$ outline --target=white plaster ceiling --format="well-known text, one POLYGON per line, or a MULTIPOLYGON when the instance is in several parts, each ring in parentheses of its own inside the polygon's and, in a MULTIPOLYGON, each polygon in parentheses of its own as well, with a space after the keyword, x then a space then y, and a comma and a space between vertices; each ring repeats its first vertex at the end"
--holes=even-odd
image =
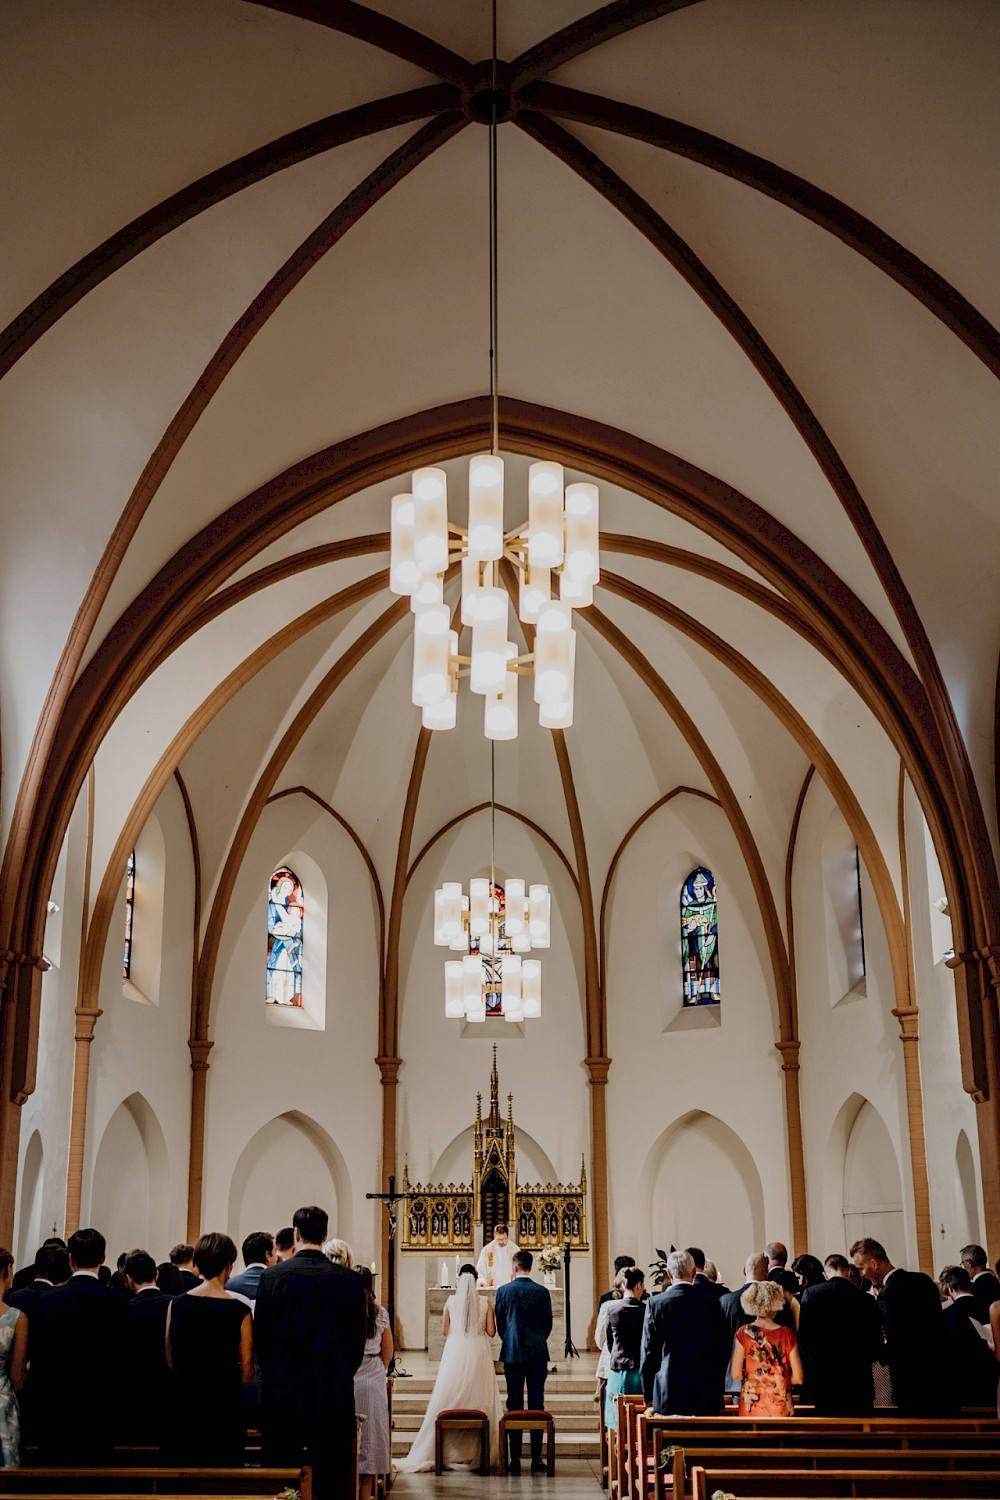
MULTIPOLYGON (((946 679, 987 811, 993 812, 992 711, 1000 633, 997 383, 979 359, 925 307, 866 259, 788 208, 709 169, 607 131, 567 125, 685 238, 770 345, 846 464, 899 571, 946 679)), ((5 828, 60 655, 145 464, 225 337, 297 245, 420 124, 374 134, 283 170, 205 210, 134 256, 66 311, 0 380, 0 423, 9 528, 0 561, 0 694, 5 828)), ((996 315, 996 87, 1000 10, 982 0, 845 0, 809 7, 792 0, 704 0, 578 55, 550 79, 677 118, 764 156, 844 200, 925 260, 983 313, 996 315)), ((22 0, 9 6, 5 139, 0 281, 8 317, 135 216, 244 153, 332 113, 436 81, 431 74, 355 37, 242 0, 99 0, 92 5, 22 0)), ((471 124, 405 177, 309 269, 236 360, 167 468, 134 532, 121 533, 105 599, 79 655, 82 671, 124 611, 186 542, 287 467, 384 423, 486 391, 486 131, 471 124)), ((500 374, 502 394, 612 425, 700 467, 753 500, 822 558, 914 663, 898 605, 805 440, 745 353, 675 269, 596 191, 512 123, 500 127, 500 374)), ((739 593, 683 569, 608 552, 603 566, 664 596, 739 649, 802 717, 853 784, 893 868, 893 750, 869 710, 816 650, 739 593)), ((103 744, 95 884, 144 780, 185 721, 282 625, 387 561, 375 554, 291 574, 204 627, 156 671, 103 744)), ((311 787, 353 823, 389 884, 419 725, 409 701, 408 619, 379 642, 313 720, 276 782, 311 787)), ((580 628, 577 723, 566 738, 591 859, 601 877, 631 822, 676 784, 711 789, 695 754, 618 654, 584 621, 580 628)), ((674 628, 603 592, 598 605, 636 643, 699 725, 748 818, 780 908, 784 850, 807 755, 734 673, 674 628)), ((212 890, 234 825, 281 734, 324 672, 393 601, 387 591, 307 633, 238 690, 182 757, 212 890)), ((431 743, 410 853, 487 792, 479 700, 464 699, 458 732, 431 743)), ((523 687, 518 746, 498 748, 498 795, 545 828, 572 859, 572 837, 555 757, 523 687)), ((385 531, 394 480, 366 488, 267 544, 226 582, 325 542, 385 531)), ((605 482, 602 528, 695 551, 770 590, 745 561, 653 501, 605 482)), ((476 62, 490 50, 486 0, 384 0, 372 7, 476 62)), ((507 59, 587 12, 580 0, 501 3, 500 52, 507 59)), ((517 521, 525 456, 510 454, 510 521, 517 521)), ((448 463, 461 514, 461 460, 448 463)))

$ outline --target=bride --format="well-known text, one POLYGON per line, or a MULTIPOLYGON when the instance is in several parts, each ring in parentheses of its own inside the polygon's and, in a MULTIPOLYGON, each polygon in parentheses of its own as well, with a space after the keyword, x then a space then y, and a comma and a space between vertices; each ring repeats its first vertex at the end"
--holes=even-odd
MULTIPOLYGON (((490 1420, 490 1462, 494 1467, 498 1461, 499 1422, 502 1409, 489 1339, 496 1335, 494 1313, 487 1298, 479 1298, 476 1268, 467 1262, 459 1272, 457 1290, 448 1300, 443 1313, 444 1350, 426 1414, 409 1454, 394 1466, 402 1472, 428 1471, 434 1468, 435 1420, 439 1412, 457 1408, 483 1410, 490 1420)), ((474 1432, 445 1434, 444 1460, 446 1468, 477 1467, 479 1463, 479 1438, 474 1432)))

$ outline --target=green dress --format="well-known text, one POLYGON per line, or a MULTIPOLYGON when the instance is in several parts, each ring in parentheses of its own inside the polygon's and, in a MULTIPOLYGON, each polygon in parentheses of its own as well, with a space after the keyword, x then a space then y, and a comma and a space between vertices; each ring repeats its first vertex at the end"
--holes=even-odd
POLYGON ((11 1383, 10 1367, 15 1325, 20 1315, 19 1309, 7 1307, 0 1316, 0 1467, 17 1467, 20 1460, 20 1419, 17 1399, 11 1383))

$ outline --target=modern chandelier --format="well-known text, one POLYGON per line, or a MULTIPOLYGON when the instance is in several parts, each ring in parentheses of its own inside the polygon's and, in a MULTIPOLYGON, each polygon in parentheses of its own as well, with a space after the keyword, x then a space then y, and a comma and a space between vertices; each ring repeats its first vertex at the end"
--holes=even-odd
POLYGON ((539 882, 527 886, 523 879, 508 879, 504 890, 497 884, 495 861, 495 746, 490 746, 490 875, 470 879, 468 895, 459 882, 447 882, 434 893, 434 943, 463 956, 445 962, 445 1013, 448 1018, 484 1023, 491 1014, 513 1022, 541 1017, 541 961, 524 956, 534 951, 551 947, 551 904, 548 886, 539 882))
POLYGON ((529 468, 527 525, 504 532, 504 462, 499 453, 498 410, 499 325, 498 300, 496 3, 493 7, 493 111, 489 129, 489 270, 491 450, 469 459, 467 529, 449 522, 446 471, 436 466, 414 471, 410 491, 392 498, 390 532, 390 590, 410 598, 414 619, 412 702, 421 709, 424 729, 452 729, 457 721, 458 679, 467 676, 471 690, 485 698, 484 730, 490 740, 514 740, 518 731, 518 677, 532 674, 541 727, 562 730, 572 726, 576 636, 571 611, 592 604, 594 585, 600 580, 598 486, 583 482, 565 483, 561 464, 536 461, 529 468), (517 615, 522 623, 534 629, 534 650, 522 654, 509 638, 507 580, 500 574, 505 561, 513 569, 518 589, 517 615), (456 628, 443 594, 449 568, 461 565, 461 604, 456 628), (472 629, 469 654, 459 653, 461 628, 472 629))

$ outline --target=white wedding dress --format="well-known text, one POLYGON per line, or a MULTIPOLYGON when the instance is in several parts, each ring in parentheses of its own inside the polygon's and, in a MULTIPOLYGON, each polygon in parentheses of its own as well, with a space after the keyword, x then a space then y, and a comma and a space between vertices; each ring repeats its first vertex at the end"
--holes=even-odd
MULTIPOLYGON (((496 1467, 499 1454, 499 1424, 502 1408, 489 1338, 486 1333, 487 1298, 478 1296, 476 1277, 467 1273, 460 1277, 458 1291, 446 1302, 450 1323, 438 1373, 423 1422, 408 1455, 394 1465, 401 1472, 429 1471, 434 1468, 435 1420, 440 1411, 455 1409, 477 1409, 486 1413, 490 1421, 490 1464, 496 1467)), ((478 1467, 480 1458, 478 1433, 446 1433, 444 1455, 445 1468, 478 1467)))

